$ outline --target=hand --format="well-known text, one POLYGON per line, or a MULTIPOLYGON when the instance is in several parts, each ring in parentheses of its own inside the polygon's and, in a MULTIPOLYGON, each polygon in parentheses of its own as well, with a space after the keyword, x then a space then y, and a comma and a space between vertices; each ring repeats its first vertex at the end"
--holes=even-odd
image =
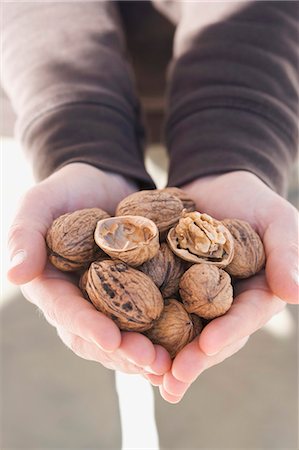
POLYGON ((136 190, 136 186, 118 174, 104 172, 86 164, 74 163, 64 167, 42 182, 34 187, 24 196, 10 231, 9 246, 12 257, 12 266, 7 275, 12 283, 23 285, 22 292, 27 299, 39 307, 50 324, 56 327, 58 334, 64 343, 78 355, 83 358, 99 362, 106 367, 132 373, 143 373, 148 372, 162 374, 170 368, 170 357, 161 346, 155 346, 142 334, 130 332, 120 332, 115 323, 94 308, 92 304, 86 301, 76 285, 78 280, 75 275, 61 272, 47 263, 47 252, 45 242, 45 235, 52 221, 62 214, 87 207, 99 207, 112 214, 120 200, 136 190))
POLYGON ((178 403, 193 381, 206 369, 221 362, 242 348, 248 340, 249 336, 265 324, 274 315, 281 311, 286 303, 298 303, 298 211, 285 200, 275 193, 253 174, 243 171, 239 171, 217 176, 212 176, 197 180, 183 187, 197 203, 197 207, 200 212, 205 212, 218 219, 231 218, 239 218, 247 221, 256 229, 263 241, 266 254, 266 264, 265 271, 247 280, 240 280, 235 289, 235 300, 230 310, 223 316, 213 320, 205 327, 200 336, 184 348, 174 360, 170 371, 162 377, 148 375, 152 383, 160 386, 160 392, 164 399, 172 403, 178 403))

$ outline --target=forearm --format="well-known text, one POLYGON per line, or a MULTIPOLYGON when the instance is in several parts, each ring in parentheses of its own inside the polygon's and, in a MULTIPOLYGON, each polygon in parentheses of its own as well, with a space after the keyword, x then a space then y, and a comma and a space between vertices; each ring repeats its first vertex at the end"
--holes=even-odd
POLYGON ((174 60, 170 71, 169 112, 167 124, 167 140, 171 158, 169 185, 181 185, 203 176, 237 170, 246 170, 255 174, 279 193, 285 191, 288 173, 296 154, 298 146, 298 41, 299 6, 297 2, 255 2, 244 6, 229 17, 194 34, 183 54, 174 60))
POLYGON ((86 2, 46 3, 18 3, 6 4, 4 10, 3 53, 3 84, 11 99, 18 116, 17 133, 33 162, 36 175, 39 179, 44 178, 62 166, 71 162, 85 162, 104 170, 109 170, 131 178, 142 186, 153 186, 152 182, 144 168, 141 142, 143 134, 138 122, 139 108, 129 67, 125 58, 124 42, 115 4, 111 2, 86 2))

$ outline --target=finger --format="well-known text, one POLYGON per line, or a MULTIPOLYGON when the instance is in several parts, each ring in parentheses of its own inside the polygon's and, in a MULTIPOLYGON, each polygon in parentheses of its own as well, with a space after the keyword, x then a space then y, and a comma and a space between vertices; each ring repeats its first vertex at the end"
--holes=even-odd
POLYGON ((260 283, 262 277, 258 277, 251 278, 250 282, 244 282, 243 286, 251 286, 251 289, 244 291, 236 297, 233 304, 230 309, 225 315, 215 319, 208 324, 202 331, 199 337, 199 345, 201 350, 207 355, 215 355, 225 347, 255 332, 270 320, 270 318, 282 310, 286 303, 276 297, 264 287, 252 288, 255 283, 260 283))
POLYGON ((156 375, 162 375, 170 370, 172 362, 169 354, 166 349, 159 345, 154 345, 154 347, 156 351, 156 355, 155 359, 152 364, 148 366, 144 368, 147 369, 152 373, 156 375))
POLYGON ((275 220, 272 219, 268 225, 264 234, 263 239, 265 245, 266 259, 266 274, 269 285, 272 291, 279 297, 289 303, 299 303, 299 281, 298 260, 299 256, 298 243, 299 238, 298 233, 298 213, 296 209, 290 205, 284 202, 282 207, 277 210, 275 220))
POLYGON ((184 348, 176 357, 173 363, 172 370, 173 376, 178 380, 184 383, 193 383, 199 375, 205 370, 223 361, 241 349, 245 345, 249 338, 247 335, 246 337, 223 349, 221 352, 214 356, 207 356, 201 351, 196 340, 193 341, 184 348))
POLYGON ((113 357, 110 353, 108 354, 101 350, 94 344, 87 341, 78 336, 68 332, 61 328, 57 328, 57 333, 60 338, 69 349, 73 351, 76 355, 82 358, 90 361, 94 361, 100 363, 105 367, 112 370, 120 370, 127 373, 133 373, 131 374, 141 373, 142 369, 126 361, 119 359, 113 357))
POLYGON ((165 391, 172 395, 181 397, 182 396, 183 396, 190 386, 190 383, 187 383, 180 381, 173 376, 172 372, 169 372, 164 375, 163 380, 163 387, 165 391))
POLYGON ((59 337, 67 347, 71 350, 78 356, 84 359, 98 362, 104 365, 108 368, 111 368, 111 361, 108 355, 100 349, 96 345, 91 343, 72 333, 70 333, 64 329, 60 327, 57 328, 57 333, 59 337))
POLYGON ((122 338, 121 345, 118 351, 120 355, 121 355, 137 366, 146 367, 151 365, 155 361, 156 357, 156 351, 153 344, 148 338, 141 334, 136 332, 121 332, 122 338))
POLYGON ((46 263, 47 259, 47 251, 44 237, 48 228, 53 220, 53 214, 42 193, 41 189, 35 187, 26 194, 21 202, 14 220, 9 231, 8 244, 11 261, 11 266, 7 275, 10 281, 15 284, 24 284, 41 274, 46 263))
MULTIPOLYGON (((54 278, 48 278, 44 276, 40 276, 22 287, 22 291, 26 298, 40 308, 43 312, 48 322, 57 327, 63 328, 69 332, 79 336, 97 345, 103 350, 110 352, 114 351, 120 346, 121 340, 121 335, 119 329, 113 321, 100 312, 95 309, 92 304, 83 299, 82 295, 77 287, 64 279, 54 278)), ((64 277, 57 270, 57 277, 64 277)), ((52 273, 56 273, 54 269, 52 273)))
POLYGON ((170 403, 175 404, 180 402, 182 398, 182 396, 176 396, 169 394, 164 388, 162 384, 161 386, 159 386, 160 395, 161 395, 163 399, 170 403))
POLYGON ((146 373, 148 374, 144 374, 144 377, 154 386, 159 386, 163 384, 163 376, 159 375, 150 374, 146 373))

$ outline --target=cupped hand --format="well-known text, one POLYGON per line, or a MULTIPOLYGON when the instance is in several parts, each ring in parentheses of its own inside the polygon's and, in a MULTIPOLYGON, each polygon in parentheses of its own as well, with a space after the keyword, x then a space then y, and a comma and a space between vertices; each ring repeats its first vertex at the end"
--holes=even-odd
POLYGON ((136 185, 119 175, 105 172, 83 163, 73 163, 62 168, 47 179, 33 187, 23 198, 9 233, 9 247, 12 258, 12 265, 7 275, 11 282, 21 285, 24 296, 41 310, 49 323, 55 327, 60 338, 74 353, 83 358, 99 362, 105 367, 126 372, 143 374, 147 373, 164 374, 170 367, 170 357, 162 347, 154 345, 143 334, 130 332, 121 332, 113 321, 95 309, 92 304, 85 300, 77 286, 78 280, 75 275, 61 272, 47 262, 47 251, 45 243, 45 237, 47 230, 55 218, 65 213, 89 207, 99 207, 112 214, 120 200, 136 190, 136 185))
POLYGON ((198 211, 207 213, 217 219, 236 218, 248 221, 259 234, 263 240, 266 256, 266 265, 264 271, 247 280, 240 280, 235 287, 235 300, 229 311, 223 316, 215 319, 206 326, 198 338, 185 347, 175 358, 170 371, 163 376, 148 375, 152 383, 158 385, 163 398, 172 403, 179 402, 194 380, 205 370, 221 362, 241 349, 251 335, 266 323, 288 303, 299 303, 298 288, 298 212, 293 206, 266 186, 261 180, 251 173, 243 171, 237 171, 222 175, 203 178, 195 181, 183 187, 196 202, 198 211))

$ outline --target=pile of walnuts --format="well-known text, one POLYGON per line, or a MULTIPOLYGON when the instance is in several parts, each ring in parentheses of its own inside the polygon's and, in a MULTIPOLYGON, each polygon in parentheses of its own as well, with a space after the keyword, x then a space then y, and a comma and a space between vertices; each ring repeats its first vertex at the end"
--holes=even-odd
POLYGON ((136 192, 120 202, 113 218, 100 208, 84 209, 60 216, 53 222, 46 236, 50 262, 59 269, 65 271, 77 271, 81 274, 79 286, 85 298, 93 303, 96 308, 116 322, 121 330, 143 332, 153 343, 163 345, 173 358, 183 347, 197 336, 208 321, 226 313, 232 305, 233 299, 232 279, 250 277, 262 269, 265 262, 264 248, 260 238, 248 223, 237 219, 227 219, 220 221, 196 210, 194 201, 177 187, 136 192))

